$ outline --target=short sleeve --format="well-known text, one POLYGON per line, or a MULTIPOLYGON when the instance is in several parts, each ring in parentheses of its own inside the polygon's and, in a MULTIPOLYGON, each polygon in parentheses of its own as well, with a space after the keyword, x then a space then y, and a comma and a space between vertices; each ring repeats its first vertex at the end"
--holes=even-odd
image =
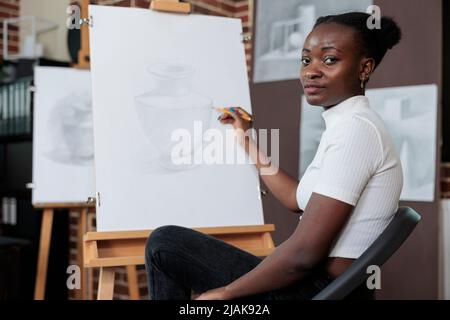
POLYGON ((303 211, 304 210, 304 206, 302 204, 300 192, 301 190, 300 188, 301 182, 299 182, 296 189, 296 199, 299 209, 303 211))
POLYGON ((381 164, 383 157, 383 153, 380 139, 377 130, 373 124, 354 115, 352 118, 340 124, 325 151, 323 157, 320 170, 320 175, 317 184, 313 187, 313 192, 350 204, 355 206, 369 181, 373 176, 381 164))

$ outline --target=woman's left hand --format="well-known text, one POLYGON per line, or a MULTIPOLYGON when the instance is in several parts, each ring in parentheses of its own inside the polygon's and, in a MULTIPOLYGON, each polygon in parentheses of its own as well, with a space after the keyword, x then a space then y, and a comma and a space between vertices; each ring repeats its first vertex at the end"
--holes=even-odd
POLYGON ((229 297, 228 296, 225 287, 221 287, 219 288, 213 289, 205 292, 203 293, 194 300, 228 300, 231 298, 229 297))

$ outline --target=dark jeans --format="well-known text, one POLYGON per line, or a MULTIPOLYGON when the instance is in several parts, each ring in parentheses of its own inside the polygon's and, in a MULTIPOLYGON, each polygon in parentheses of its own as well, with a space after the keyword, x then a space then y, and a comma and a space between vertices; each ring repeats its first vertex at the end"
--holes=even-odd
MULTIPOLYGON (((190 229, 176 226, 164 226, 154 230, 147 241, 145 256, 150 297, 154 300, 190 300, 192 291, 198 293, 227 285, 256 267, 263 260, 213 237, 190 229)), ((309 274, 293 285, 285 288, 245 298, 246 299, 277 300, 305 300, 310 299, 329 284, 334 279, 324 271, 318 270, 309 274)))

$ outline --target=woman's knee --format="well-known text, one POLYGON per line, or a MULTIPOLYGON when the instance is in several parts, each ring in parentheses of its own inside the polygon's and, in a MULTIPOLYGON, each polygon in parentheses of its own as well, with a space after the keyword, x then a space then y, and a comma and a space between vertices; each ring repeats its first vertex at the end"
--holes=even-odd
POLYGON ((167 250, 171 250, 173 246, 176 246, 179 242, 177 239, 185 228, 170 225, 166 226, 159 227, 152 232, 147 240, 145 250, 145 254, 146 262, 148 262, 155 257, 157 253, 161 251, 162 249, 167 250))

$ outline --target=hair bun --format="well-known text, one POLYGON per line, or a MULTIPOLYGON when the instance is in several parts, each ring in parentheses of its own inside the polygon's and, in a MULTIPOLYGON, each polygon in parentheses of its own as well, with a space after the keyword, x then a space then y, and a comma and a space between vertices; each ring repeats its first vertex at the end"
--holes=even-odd
POLYGON ((399 43, 402 37, 401 30, 396 22, 390 17, 382 17, 380 22, 381 24, 381 28, 378 34, 378 43, 383 46, 386 50, 390 49, 399 43))

